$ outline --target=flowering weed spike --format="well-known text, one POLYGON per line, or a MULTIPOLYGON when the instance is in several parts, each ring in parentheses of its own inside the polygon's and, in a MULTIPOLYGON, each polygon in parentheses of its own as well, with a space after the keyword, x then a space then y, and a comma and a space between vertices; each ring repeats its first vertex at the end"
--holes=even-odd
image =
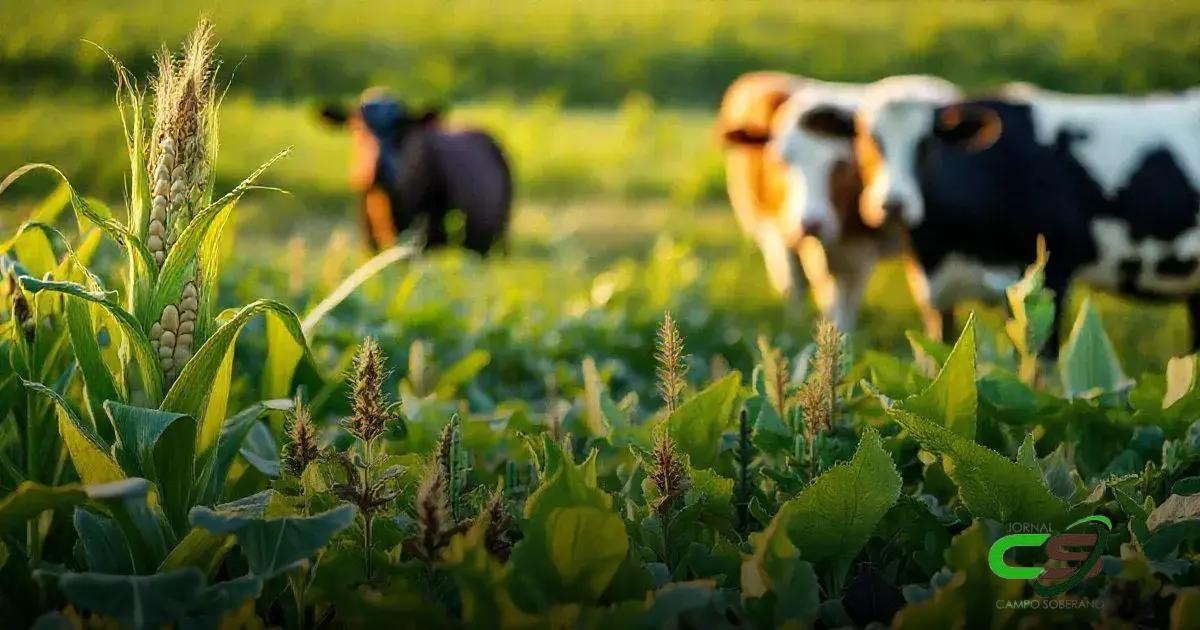
POLYGON ((672 505, 682 498, 690 484, 687 465, 670 435, 665 421, 657 430, 648 473, 660 495, 657 504, 653 506, 657 512, 665 517, 672 505))
POLYGON ((346 429, 355 437, 365 442, 369 442, 383 433, 390 415, 388 401, 382 387, 387 376, 385 366, 385 358, 375 339, 369 337, 364 340, 357 353, 351 378, 352 384, 351 404, 352 415, 345 423, 346 429))
POLYGON ((427 559, 435 558, 438 551, 446 544, 447 533, 451 528, 445 488, 445 479, 441 467, 435 462, 426 469, 416 495, 415 508, 421 551, 427 559))
POLYGON ((320 454, 317 442, 317 433, 308 410, 297 397, 295 401, 292 417, 287 427, 287 441, 284 447, 281 459, 286 472, 293 476, 301 476, 308 464, 316 460, 320 454))
POLYGON ((683 339, 670 312, 666 311, 659 329, 657 339, 655 358, 657 362, 658 389, 664 402, 668 416, 676 411, 685 383, 684 379, 687 369, 685 360, 683 339))

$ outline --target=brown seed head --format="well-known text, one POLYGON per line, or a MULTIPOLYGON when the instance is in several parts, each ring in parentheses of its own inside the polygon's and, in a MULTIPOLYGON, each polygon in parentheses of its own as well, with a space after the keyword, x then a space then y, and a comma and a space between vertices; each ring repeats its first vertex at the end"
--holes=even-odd
POLYGON ((451 529, 445 489, 445 478, 440 466, 433 462, 427 468, 418 490, 415 503, 416 517, 422 550, 427 558, 434 558, 436 554, 447 542, 447 532, 451 529))
POLYGON ((314 461, 320 456, 317 432, 308 409, 301 404, 300 400, 296 398, 293 414, 287 429, 288 440, 284 447, 282 458, 285 471, 289 474, 295 476, 301 475, 309 463, 314 461))
POLYGON ((661 496, 654 508, 661 514, 665 514, 672 505, 682 498, 690 484, 687 465, 678 451, 665 423, 657 431, 648 472, 650 478, 661 496))
POLYGON ((348 431, 360 440, 369 441, 383 433, 389 418, 387 398, 383 390, 383 385, 387 375, 385 368, 385 358, 374 338, 367 337, 361 345, 356 356, 352 377, 352 392, 351 396, 352 414, 345 424, 348 431))
POLYGON ((683 339, 670 312, 667 311, 658 331, 655 358, 657 362, 658 389, 663 399, 668 415, 672 414, 676 409, 685 384, 684 377, 688 368, 684 362, 684 350, 683 339))

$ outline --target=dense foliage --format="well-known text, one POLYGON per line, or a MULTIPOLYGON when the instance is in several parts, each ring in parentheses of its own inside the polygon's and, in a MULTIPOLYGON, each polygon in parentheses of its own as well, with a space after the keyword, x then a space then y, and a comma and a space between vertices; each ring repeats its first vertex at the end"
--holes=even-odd
POLYGON ((625 259, 594 277, 583 295, 560 293, 544 274, 508 267, 508 286, 495 286, 470 305, 456 298, 483 263, 457 255, 413 263, 381 287, 366 278, 412 253, 402 244, 343 277, 296 284, 296 269, 270 260, 250 267, 228 226, 262 169, 224 195, 211 170, 184 168, 179 201, 155 187, 168 139, 196 133, 215 160, 215 135, 166 115, 119 65, 119 99, 128 142, 128 204, 115 211, 65 185, 2 243, 0 346, 0 625, 173 627, 445 627, 747 627, 799 626, 1008 627, 1019 623, 1186 627, 1200 606, 1196 558, 1200 524, 1200 368, 1194 355, 1130 379, 1091 303, 1085 300, 1056 361, 1044 347, 1054 318, 1038 261, 1010 291, 1006 316, 967 318, 953 345, 910 333, 902 350, 873 343, 888 323, 867 317, 868 329, 851 341, 827 323, 813 326, 812 342, 753 334, 759 312, 712 308, 715 293, 735 294, 746 283, 734 268, 724 279, 685 246, 663 239, 641 264, 625 259), (1049 604, 1025 581, 998 578, 988 568, 988 546, 1005 532, 1028 527, 1054 530, 1096 513, 1114 523, 1095 576, 1049 604), (229 310, 230 295, 264 290, 282 277, 303 318, 282 302, 257 298, 229 310), (173 232, 159 243, 156 223, 163 203, 173 232), (194 328, 184 332, 171 310, 196 312, 194 328), (193 334, 188 353, 163 352, 193 334))

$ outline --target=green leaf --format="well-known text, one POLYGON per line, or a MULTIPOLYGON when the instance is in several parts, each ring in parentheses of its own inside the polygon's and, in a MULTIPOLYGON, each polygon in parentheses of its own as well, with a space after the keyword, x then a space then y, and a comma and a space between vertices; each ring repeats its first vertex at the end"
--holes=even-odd
POLYGON ((195 418, 205 418, 205 425, 198 430, 202 440, 199 450, 204 451, 210 443, 208 439, 219 435, 221 418, 212 418, 205 413, 213 381, 227 353, 236 341, 241 330, 252 318, 261 313, 278 318, 298 344, 303 344, 306 360, 312 360, 295 314, 287 306, 272 300, 258 300, 243 307, 204 341, 195 354, 185 365, 178 378, 168 392, 160 408, 166 410, 185 414, 195 418))
POLYGON ((490 363, 491 355, 485 350, 476 349, 472 351, 445 370, 439 375, 435 389, 437 396, 444 399, 451 399, 461 387, 469 382, 490 363))
POLYGON ((741 374, 732 370, 727 376, 709 386, 679 406, 667 420, 670 435, 682 451, 687 454, 693 466, 700 469, 713 467, 721 450, 721 436, 732 425, 741 386, 741 374))
POLYGON ((1184 496, 1173 494, 1151 512, 1145 522, 1150 534, 1144 545, 1145 552, 1151 559, 1164 559, 1183 542, 1200 537, 1200 495, 1192 495, 1184 496))
POLYGON ((267 317, 266 322, 267 351, 266 364, 263 373, 263 396, 269 398, 286 398, 292 395, 292 381, 298 365, 307 350, 303 345, 298 343, 286 325, 279 318, 267 317))
POLYGON ((928 450, 945 457, 948 475, 958 485, 960 498, 964 506, 977 518, 990 518, 1004 523, 1021 522, 1060 525, 1070 516, 1068 504, 1050 493, 1043 480, 1041 472, 1010 460, 1000 454, 952 432, 941 425, 896 407, 888 407, 887 413, 928 450))
POLYGON ((1036 357, 1050 337, 1055 321, 1054 293, 1044 288, 1044 271, 1048 255, 1039 242, 1038 259, 1028 267, 1020 280, 1006 289, 1006 294, 1012 316, 1006 323, 1005 330, 1021 357, 1036 357))
POLYGON ((120 527, 113 519, 98 515, 81 508, 75 508, 74 525, 79 541, 82 545, 88 569, 92 572, 115 574, 132 574, 134 570, 132 562, 132 553, 120 527))
POLYGON ((978 396, 976 386, 976 364, 975 317, 973 312, 968 319, 963 331, 933 383, 922 392, 903 401, 903 407, 924 417, 938 421, 955 434, 973 441, 975 437, 978 405, 978 396))
POLYGON ((257 599, 263 591, 263 579, 253 575, 247 575, 210 586, 202 590, 188 610, 188 617, 182 621, 180 627, 184 630, 211 628, 220 628, 223 617, 235 611, 246 602, 257 599))
POLYGON ((245 439, 257 420, 263 416, 268 409, 290 409, 293 403, 289 400, 274 400, 254 404, 224 421, 220 428, 220 433, 215 442, 215 448, 210 448, 209 452, 200 454, 198 460, 201 470, 198 481, 197 504, 207 505, 218 502, 222 497, 230 468, 241 448, 245 439))
POLYGON ((1089 298, 1083 304, 1059 361, 1061 379, 1067 397, 1075 398, 1098 392, 1112 392, 1126 388, 1131 384, 1123 372, 1115 351, 1089 298))
POLYGON ((46 511, 71 507, 82 503, 88 495, 82 486, 75 484, 60 486, 47 486, 24 480, 15 490, 0 500, 0 530, 8 530, 20 525, 46 511))
POLYGON ((98 434, 105 440, 111 442, 114 438, 110 425, 99 421, 102 411, 103 403, 108 400, 123 401, 124 397, 119 393, 112 375, 103 361, 97 337, 92 324, 91 315, 87 304, 84 300, 67 299, 65 304, 67 325, 73 350, 80 368, 80 372, 84 380, 88 404, 91 416, 96 422, 98 434))
POLYGON ((515 546, 511 557, 515 596, 526 610, 546 609, 555 604, 566 603, 592 604, 597 602, 617 572, 628 551, 628 542, 624 522, 611 508, 612 498, 596 486, 594 455, 582 464, 575 464, 569 453, 565 453, 560 446, 547 440, 545 444, 549 478, 528 499, 525 506, 524 538, 515 546))
POLYGON ((86 484, 102 484, 123 479, 127 476, 108 454, 106 446, 94 433, 92 429, 81 421, 65 400, 58 393, 42 384, 25 381, 26 387, 51 399, 55 404, 59 433, 66 447, 72 462, 81 480, 86 484))
POLYGON ((266 518, 264 508, 274 493, 269 490, 240 501, 212 508, 197 506, 191 510, 189 517, 192 524, 216 534, 234 534, 253 574, 267 579, 288 570, 298 562, 305 560, 327 545, 333 535, 351 524, 355 514, 354 506, 345 505, 311 517, 288 516, 276 518, 266 518))
POLYGON ((193 527, 170 552, 157 569, 159 573, 190 566, 200 569, 206 576, 212 576, 220 566, 225 554, 236 544, 236 538, 231 534, 215 534, 203 528, 193 527))
POLYGON ((902 482, 889 454, 883 449, 880 437, 874 430, 867 430, 863 435, 853 458, 826 471, 796 497, 784 503, 765 530, 749 537, 755 553, 743 564, 743 585, 748 578, 783 597, 774 587, 778 565, 797 559, 844 573, 899 495, 902 482))
POLYGON ((157 360, 157 355, 136 319, 112 300, 113 293, 107 292, 91 291, 79 284, 71 282, 47 281, 29 277, 21 277, 21 284, 27 290, 33 292, 52 291, 97 304, 103 308, 118 323, 125 338, 129 342, 141 381, 151 402, 161 400, 163 387, 163 376, 157 360))
POLYGON ((68 600, 77 607, 116 618, 125 627, 138 629, 159 627, 180 620, 201 594, 204 584, 204 577, 198 570, 189 568, 167 573, 142 576, 126 576, 89 573, 65 573, 59 579, 58 588, 68 600))
POLYGON ((168 536, 170 529, 157 507, 152 504, 151 484, 147 479, 132 478, 88 487, 88 495, 106 510, 121 529, 130 548, 135 570, 139 573, 149 573, 161 564, 176 540, 168 536))
POLYGON ((124 405, 110 400, 104 407, 118 436, 116 447, 118 457, 127 474, 148 478, 157 485, 160 499, 169 520, 178 533, 186 529, 186 514, 191 505, 192 489, 195 482, 194 465, 194 454, 196 426, 194 420, 185 415, 124 405))

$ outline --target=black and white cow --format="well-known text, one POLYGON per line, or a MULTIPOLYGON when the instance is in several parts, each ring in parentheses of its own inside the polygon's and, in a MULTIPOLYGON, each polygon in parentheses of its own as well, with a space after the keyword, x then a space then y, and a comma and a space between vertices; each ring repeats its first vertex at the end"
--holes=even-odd
POLYGON ((338 106, 327 106, 321 113, 328 122, 349 125, 353 142, 350 184, 363 194, 363 210, 369 240, 375 249, 394 243, 398 232, 423 224, 424 244, 429 247, 445 246, 451 240, 445 223, 449 212, 456 209, 463 213, 463 247, 485 254, 505 235, 509 222, 513 192, 511 173, 505 156, 493 138, 481 130, 446 127, 438 111, 413 112, 387 90, 373 88, 365 91, 358 107, 350 111, 338 106))
POLYGON ((1037 236, 1044 235, 1050 254, 1045 281, 1061 303, 1071 281, 1079 280, 1103 290, 1141 297, 1187 300, 1192 317, 1193 345, 1200 341, 1200 91, 1139 97, 1070 95, 1043 91, 1027 86, 1007 89, 997 98, 961 101, 951 92, 925 99, 891 97, 885 84, 868 97, 857 118, 856 148, 865 183, 861 212, 867 225, 898 219, 910 230, 913 249, 928 272, 935 304, 945 309, 965 293, 989 293, 1004 286, 1035 258, 1037 236))

